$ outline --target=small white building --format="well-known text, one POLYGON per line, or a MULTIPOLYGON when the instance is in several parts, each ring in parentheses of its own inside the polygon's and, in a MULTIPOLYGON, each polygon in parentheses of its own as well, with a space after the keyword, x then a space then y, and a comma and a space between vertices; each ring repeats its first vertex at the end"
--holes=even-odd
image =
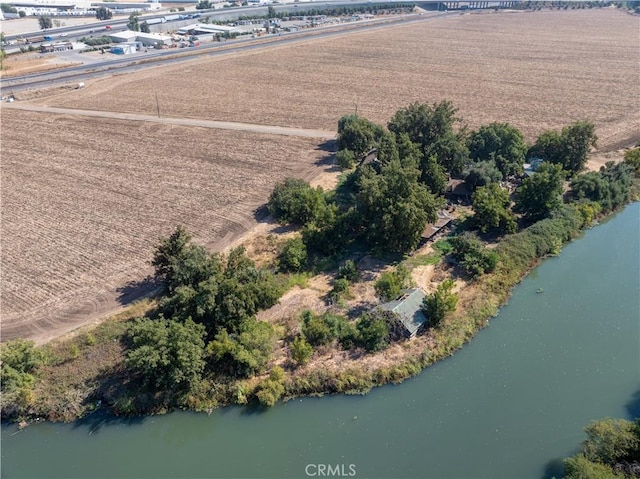
POLYGON ((111 47, 110 52, 115 54, 124 55, 132 54, 137 51, 137 47, 135 43, 122 43, 115 46, 111 47))
POLYGON ((193 34, 197 35, 200 34, 231 34, 235 33, 239 34, 243 32, 243 30, 236 27, 232 27, 227 25, 223 25, 207 24, 196 23, 196 24, 186 26, 179 29, 178 33, 182 35, 193 34))
POLYGON ((119 43, 133 43, 137 42, 145 46, 155 46, 170 45, 172 44, 172 40, 171 36, 154 33, 146 33, 127 30, 121 32, 111 33, 107 36, 114 42, 119 43))

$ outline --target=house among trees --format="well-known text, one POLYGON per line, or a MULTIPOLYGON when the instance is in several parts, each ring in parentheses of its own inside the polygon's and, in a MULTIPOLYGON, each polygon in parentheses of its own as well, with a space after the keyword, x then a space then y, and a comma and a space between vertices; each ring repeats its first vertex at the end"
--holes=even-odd
POLYGON ((368 152, 358 166, 362 166, 373 163, 378 162, 377 153, 378 152, 377 148, 373 148, 368 152))
POLYGON ((412 288, 404 291, 403 295, 399 299, 380 305, 378 308, 383 311, 390 311, 396 316, 401 330, 400 333, 404 336, 410 338, 415 337, 418 332, 427 319, 422 309, 423 301, 425 297, 425 293, 419 288, 412 288))
POLYGON ((445 211, 438 211, 437 214, 438 217, 436 222, 427 224, 421 236, 420 245, 424 244, 429 241, 433 240, 437 237, 443 232, 448 229, 454 219, 445 211))
POLYGON ((525 175, 528 176, 532 176, 540 165, 541 164, 542 164, 544 160, 540 158, 533 158, 531 159, 530 159, 529 163, 525 163, 523 166, 525 175))
POLYGON ((445 197, 450 200, 455 201, 469 201, 471 197, 472 192, 464 180, 458 179, 450 179, 446 187, 445 197))

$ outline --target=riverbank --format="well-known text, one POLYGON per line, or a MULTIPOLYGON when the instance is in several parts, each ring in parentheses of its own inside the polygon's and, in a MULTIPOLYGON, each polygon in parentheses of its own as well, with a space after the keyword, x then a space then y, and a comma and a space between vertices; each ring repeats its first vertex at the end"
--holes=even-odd
MULTIPOLYGON (((314 310, 314 306, 299 300, 314 291, 317 299, 326 293, 322 277, 289 277, 292 287, 277 306, 279 314, 265 314, 263 319, 270 322, 281 332, 269 369, 276 365, 284 367, 283 389, 280 399, 287 400, 297 397, 339 393, 362 394, 377 386, 400 382, 419 373, 422 369, 450 356, 476 335, 508 300, 514 286, 546 256, 558 254, 562 245, 579 235, 583 228, 588 226, 578 210, 565 208, 564 213, 552 219, 543 220, 516 234, 508 236, 494 246, 501 259, 496 270, 472 282, 464 281, 458 291, 460 307, 437 328, 429 328, 426 333, 414 339, 395 342, 389 348, 374 354, 344 351, 334 347, 318 350, 308 365, 295 368, 288 360, 285 342, 287 324, 303 309, 314 310), (283 314, 283 305, 290 308, 283 314)), ((3 399, 3 417, 15 420, 42 418, 53 421, 70 421, 105 407, 115 414, 155 414, 167 412, 177 406, 165 398, 139 395, 128 387, 127 373, 123 366, 126 348, 123 338, 133 318, 149 313, 157 304, 155 300, 145 300, 96 327, 88 327, 42 348, 48 358, 47 365, 40 369, 38 382, 30 395, 3 399)), ((188 397, 182 407, 199 411, 208 411, 226 405, 251 403, 269 378, 263 375, 247 379, 216 383, 205 382, 197 393, 188 397)), ((463 275, 440 254, 428 246, 402 262, 408 270, 423 274, 428 271, 435 284, 449 278, 460 280, 463 275)), ((249 251, 266 263, 278 242, 269 231, 265 237, 254 237, 249 251), (272 252, 265 251, 265 245, 271 242, 272 252)), ((370 276, 353 289, 360 291, 372 288, 374 276, 370 276)), ((371 268, 380 270, 380 263, 371 268)))

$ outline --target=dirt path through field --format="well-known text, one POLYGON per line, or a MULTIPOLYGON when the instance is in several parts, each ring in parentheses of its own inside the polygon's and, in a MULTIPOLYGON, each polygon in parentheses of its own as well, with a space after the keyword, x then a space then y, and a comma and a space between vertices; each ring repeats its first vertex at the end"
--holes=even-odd
POLYGON ((255 124, 184 118, 177 118, 116 112, 37 106, 29 104, 7 103, 2 108, 13 108, 35 112, 62 114, 69 114, 83 116, 158 123, 171 124, 182 126, 199 127, 249 132, 254 133, 280 135, 322 139, 327 140, 334 139, 337 134, 333 131, 297 128, 255 124))

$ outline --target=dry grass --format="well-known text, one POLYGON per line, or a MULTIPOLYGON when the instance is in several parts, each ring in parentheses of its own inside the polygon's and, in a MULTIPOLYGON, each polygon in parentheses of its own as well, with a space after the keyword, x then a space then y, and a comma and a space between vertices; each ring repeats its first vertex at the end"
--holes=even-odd
POLYGON ((48 105, 132 112, 154 113, 154 92, 158 92, 163 111, 170 116, 238 121, 310 128, 334 129, 339 117, 358 105, 358 112, 376 121, 386 122, 396 109, 413 101, 434 102, 446 98, 452 100, 472 127, 491 121, 507 121, 519 126, 531 140, 544 129, 559 127, 585 117, 595 123, 602 146, 613 145, 637 134, 639 115, 638 93, 630 86, 638 82, 637 42, 639 38, 637 17, 612 9, 466 14, 371 32, 359 33, 292 46, 276 47, 235 57, 198 60, 175 67, 166 67, 92 82, 84 92, 43 100, 48 105))
POLYGON ((182 224, 195 233, 197 241, 220 248, 255 224, 254 212, 265 200, 276 181, 286 176, 310 177, 316 175, 316 161, 324 155, 313 140, 103 119, 78 119, 71 116, 49 115, 5 109, 3 113, 3 150, 2 175, 2 225, 3 243, 2 266, 2 330, 4 339, 20 334, 40 339, 47 329, 73 326, 80 316, 87 320, 114 307, 128 281, 142 279, 149 271, 148 262, 158 238, 171 232, 177 224, 182 224))
POLYGON ((3 68, 0 72, 0 78, 3 78, 37 72, 47 71, 70 67, 81 63, 73 62, 54 56, 47 56, 37 53, 24 54, 9 56, 3 60, 3 68))

